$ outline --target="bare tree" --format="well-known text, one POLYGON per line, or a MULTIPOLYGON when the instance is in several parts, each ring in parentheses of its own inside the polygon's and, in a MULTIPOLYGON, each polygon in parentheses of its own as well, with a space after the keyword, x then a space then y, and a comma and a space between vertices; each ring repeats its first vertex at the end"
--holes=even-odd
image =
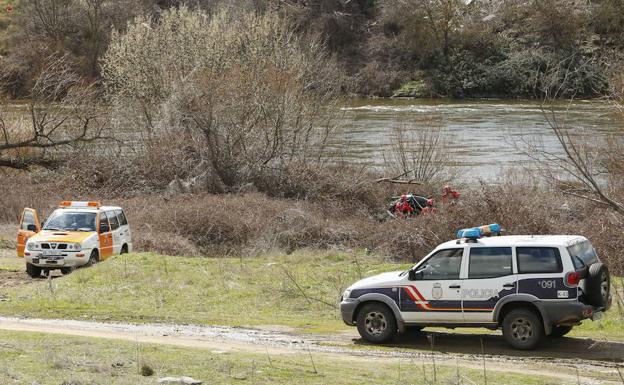
POLYGON ((125 35, 114 34, 102 66, 108 94, 116 108, 131 116, 142 118, 135 126, 142 127, 151 137, 169 134, 188 135, 186 152, 197 154, 204 172, 215 175, 228 187, 251 182, 264 175, 276 175, 297 163, 309 164, 318 159, 332 125, 337 85, 333 63, 324 52, 320 39, 302 40, 284 20, 275 14, 260 15, 249 13, 233 16, 228 10, 211 15, 184 7, 165 11, 157 23, 140 17, 129 25, 125 35))
MULTIPOLYGON (((388 155, 384 156, 386 169, 397 177, 390 178, 389 182, 410 184, 419 183, 434 183, 445 182, 451 179, 451 175, 449 162, 450 158, 448 145, 449 141, 441 127, 432 123, 429 127, 410 127, 403 123, 394 127, 388 155)), ((379 181, 387 181, 388 177, 379 181)))
POLYGON ((73 26, 72 19, 72 14, 76 8, 76 0, 32 0, 33 13, 35 25, 40 28, 51 39, 56 42, 60 42, 73 26))
MULTIPOLYGON (((621 164, 624 159, 624 140, 618 137, 597 138, 594 132, 582 127, 577 127, 565 120, 565 114, 557 110, 555 101, 556 93, 552 97, 546 98, 542 105, 543 114, 555 139, 556 146, 547 146, 539 141, 522 138, 519 148, 535 162, 540 173, 549 184, 563 193, 581 198, 610 208, 616 212, 624 215, 624 205, 618 192, 621 188, 624 169, 621 164)), ((616 95, 613 100, 618 100, 616 95)))
POLYGON ((104 22, 103 7, 106 0, 85 0, 85 5, 84 5, 87 23, 87 34, 88 46, 87 55, 91 72, 95 76, 98 72, 98 60, 103 50, 105 43, 104 39, 106 34, 104 22))
POLYGON ((453 35, 462 28, 462 24, 467 8, 464 2, 457 0, 384 0, 380 2, 382 17, 387 20, 399 21, 404 29, 404 35, 408 36, 403 42, 421 54, 429 54, 441 47, 444 55, 448 55, 452 42, 453 35))
POLYGON ((45 67, 37 79, 31 91, 30 100, 25 110, 6 101, 0 107, 0 167, 6 168, 27 170, 34 166, 52 167, 64 161, 64 150, 83 143, 92 142, 101 138, 106 125, 103 109, 96 106, 94 102, 94 88, 92 84, 83 84, 79 76, 69 68, 64 57, 59 58, 49 58, 45 67))

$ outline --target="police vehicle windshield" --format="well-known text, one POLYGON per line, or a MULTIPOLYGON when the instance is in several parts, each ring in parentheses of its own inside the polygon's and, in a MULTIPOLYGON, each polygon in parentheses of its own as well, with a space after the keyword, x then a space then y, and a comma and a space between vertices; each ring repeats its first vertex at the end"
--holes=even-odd
POLYGON ((49 218, 43 228, 45 230, 81 231, 90 232, 96 231, 96 213, 82 212, 76 212, 56 211, 49 218))

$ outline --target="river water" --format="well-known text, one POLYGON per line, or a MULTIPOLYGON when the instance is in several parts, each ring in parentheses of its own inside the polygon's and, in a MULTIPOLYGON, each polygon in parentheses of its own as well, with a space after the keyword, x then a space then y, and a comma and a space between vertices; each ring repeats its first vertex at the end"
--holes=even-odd
POLYGON ((606 101, 587 101, 559 102, 552 106, 541 107, 540 101, 526 100, 511 101, 507 100, 470 100, 466 101, 415 99, 355 99, 343 104, 342 127, 334 147, 345 160, 382 166, 389 150, 394 127, 401 125, 408 130, 418 131, 438 127, 442 129, 450 164, 464 181, 479 179, 493 181, 509 170, 521 167, 532 167, 532 163, 518 146, 524 140, 540 143, 547 150, 560 153, 561 149, 549 126, 546 116, 556 116, 557 120, 567 126, 582 127, 589 136, 588 140, 614 135, 624 135, 624 122, 614 106, 606 101))

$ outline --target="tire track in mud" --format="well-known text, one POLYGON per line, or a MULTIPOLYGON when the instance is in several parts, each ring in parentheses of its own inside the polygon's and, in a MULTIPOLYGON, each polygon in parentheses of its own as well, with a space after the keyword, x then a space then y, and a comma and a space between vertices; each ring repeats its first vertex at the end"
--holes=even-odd
POLYGON ((433 356, 438 364, 481 370, 484 357, 489 371, 510 372, 521 374, 541 375, 558 378, 576 383, 578 370, 584 383, 604 383, 604 378, 617 376, 616 368, 624 362, 624 343, 575 338, 567 338, 546 342, 540 350, 529 352, 521 352, 507 348, 501 336, 491 335, 454 334, 438 332, 426 333, 409 333, 403 336, 398 344, 379 347, 365 344, 351 332, 333 335, 299 334, 269 327, 263 328, 252 328, 163 324, 140 324, 112 323, 75 320, 28 319, 0 317, 0 330, 55 334, 100 338, 192 348, 207 349, 220 353, 235 351, 251 353, 280 355, 312 352, 343 360, 360 360, 373 362, 380 359, 397 360, 411 360, 417 362, 430 362, 433 356), (481 339, 486 347, 486 356, 481 355, 481 339), (435 342, 433 352, 431 348, 431 339, 435 342))

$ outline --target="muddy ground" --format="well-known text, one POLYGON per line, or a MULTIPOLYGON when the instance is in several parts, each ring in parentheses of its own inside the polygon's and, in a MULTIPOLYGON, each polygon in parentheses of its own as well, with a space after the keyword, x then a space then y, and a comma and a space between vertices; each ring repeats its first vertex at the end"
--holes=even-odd
POLYGON ((18 286, 32 282, 32 279, 26 274, 24 262, 15 258, 15 250, 0 249, 0 288, 18 286))
MULTIPOLYGON (((33 279, 28 276, 25 271, 25 263, 23 259, 15 257, 15 250, 9 249, 0 249, 0 288, 19 286, 33 282, 33 279)), ((54 278, 58 277, 63 275, 58 270, 54 270, 49 274, 54 278)), ((39 279, 46 279, 43 276, 39 279)))

